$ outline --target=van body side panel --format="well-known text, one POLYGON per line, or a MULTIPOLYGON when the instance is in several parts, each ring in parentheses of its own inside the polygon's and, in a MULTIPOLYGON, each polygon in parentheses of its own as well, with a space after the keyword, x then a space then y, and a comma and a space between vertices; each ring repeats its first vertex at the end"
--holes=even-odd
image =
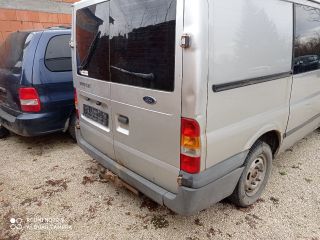
POLYGON ((260 136, 269 131, 276 130, 282 135, 285 131, 289 114, 289 102, 292 79, 291 75, 293 30, 293 7, 291 3, 274 0, 268 1, 248 1, 244 0, 236 1, 229 0, 223 1, 216 0, 210 2, 209 34, 210 38, 209 75, 207 129, 207 167, 210 167, 230 157, 249 149, 260 136), (251 80, 249 85, 239 85, 238 81, 251 80), (221 88, 224 84, 229 84, 228 90, 221 88), (222 91, 213 91, 219 89, 222 91))
POLYGON ((184 33, 190 34, 191 40, 191 46, 183 51, 183 73, 182 96, 182 117, 196 119, 200 125, 201 133, 201 164, 200 168, 202 172, 206 167, 206 155, 207 151, 206 136, 205 134, 207 121, 206 120, 208 84, 208 64, 209 54, 208 50, 209 46, 208 25, 209 13, 208 9, 209 9, 208 1, 201 1, 185 0, 185 8, 184 33))

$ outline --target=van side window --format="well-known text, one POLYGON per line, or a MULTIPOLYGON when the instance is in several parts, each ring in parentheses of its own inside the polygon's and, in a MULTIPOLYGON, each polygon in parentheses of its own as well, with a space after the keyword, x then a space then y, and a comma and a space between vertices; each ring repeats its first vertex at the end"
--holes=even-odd
POLYGON ((53 72, 59 72, 72 71, 71 50, 69 44, 70 39, 70 35, 60 35, 58 36, 52 37, 47 46, 45 57, 45 64, 48 69, 49 70, 53 72))
POLYGON ((294 74, 297 74, 316 70, 320 68, 320 9, 310 7, 297 4, 295 5, 296 17, 295 37, 294 64, 294 74))

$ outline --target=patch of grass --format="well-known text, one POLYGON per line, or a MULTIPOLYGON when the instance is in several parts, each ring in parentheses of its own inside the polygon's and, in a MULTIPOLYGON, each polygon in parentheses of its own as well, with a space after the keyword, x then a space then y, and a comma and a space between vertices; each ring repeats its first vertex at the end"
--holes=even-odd
POLYGON ((290 168, 294 169, 298 169, 301 170, 300 166, 298 165, 294 165, 290 168))
POLYGON ((165 219, 164 216, 156 216, 155 214, 151 220, 151 222, 155 228, 155 229, 159 229, 166 228, 170 225, 169 224, 168 220, 165 219))
POLYGON ((309 178, 304 178, 304 179, 307 183, 311 183, 313 180, 309 178))
POLYGON ((62 179, 58 180, 50 180, 46 181, 46 184, 53 187, 61 187, 65 190, 67 190, 67 181, 65 179, 62 179))
POLYGON ((217 235, 221 235, 222 233, 220 229, 215 229, 211 227, 212 228, 208 229, 207 233, 207 237, 210 238, 211 238, 217 235))
POLYGON ((257 203, 264 203, 266 201, 262 198, 259 198, 257 201, 257 203))
POLYGON ((279 204, 280 200, 279 198, 274 197, 270 197, 270 200, 275 204, 279 204))
POLYGON ((159 204, 146 197, 143 197, 140 207, 141 209, 146 208, 151 212, 153 212, 157 210, 158 210, 159 206, 159 204))
POLYGON ((255 229, 257 228, 257 222, 252 218, 248 216, 246 216, 245 219, 250 228, 255 229))
POLYGON ((203 226, 203 223, 199 220, 201 219, 197 218, 194 220, 195 225, 199 226, 203 226))
POLYGON ((186 237, 186 240, 201 240, 197 237, 186 237))
POLYGON ((287 174, 288 173, 284 171, 280 171, 279 174, 283 176, 286 176, 287 174))
POLYGON ((96 177, 94 176, 84 176, 82 182, 83 185, 91 184, 95 182, 96 181, 96 177))

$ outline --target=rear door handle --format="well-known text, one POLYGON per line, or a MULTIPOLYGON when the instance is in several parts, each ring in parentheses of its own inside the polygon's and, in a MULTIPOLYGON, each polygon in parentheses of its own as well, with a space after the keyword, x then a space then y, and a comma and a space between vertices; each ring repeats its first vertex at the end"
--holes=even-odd
POLYGON ((129 118, 125 116, 121 115, 119 116, 118 117, 118 121, 123 124, 125 125, 129 124, 129 118))

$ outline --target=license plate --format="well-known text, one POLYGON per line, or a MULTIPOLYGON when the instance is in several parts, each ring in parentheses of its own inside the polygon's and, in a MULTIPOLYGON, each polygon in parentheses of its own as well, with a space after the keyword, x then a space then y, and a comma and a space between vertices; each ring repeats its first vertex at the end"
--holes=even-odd
POLYGON ((104 126, 108 127, 109 120, 109 116, 108 114, 101 111, 97 109, 87 105, 83 105, 84 111, 84 116, 104 126))

